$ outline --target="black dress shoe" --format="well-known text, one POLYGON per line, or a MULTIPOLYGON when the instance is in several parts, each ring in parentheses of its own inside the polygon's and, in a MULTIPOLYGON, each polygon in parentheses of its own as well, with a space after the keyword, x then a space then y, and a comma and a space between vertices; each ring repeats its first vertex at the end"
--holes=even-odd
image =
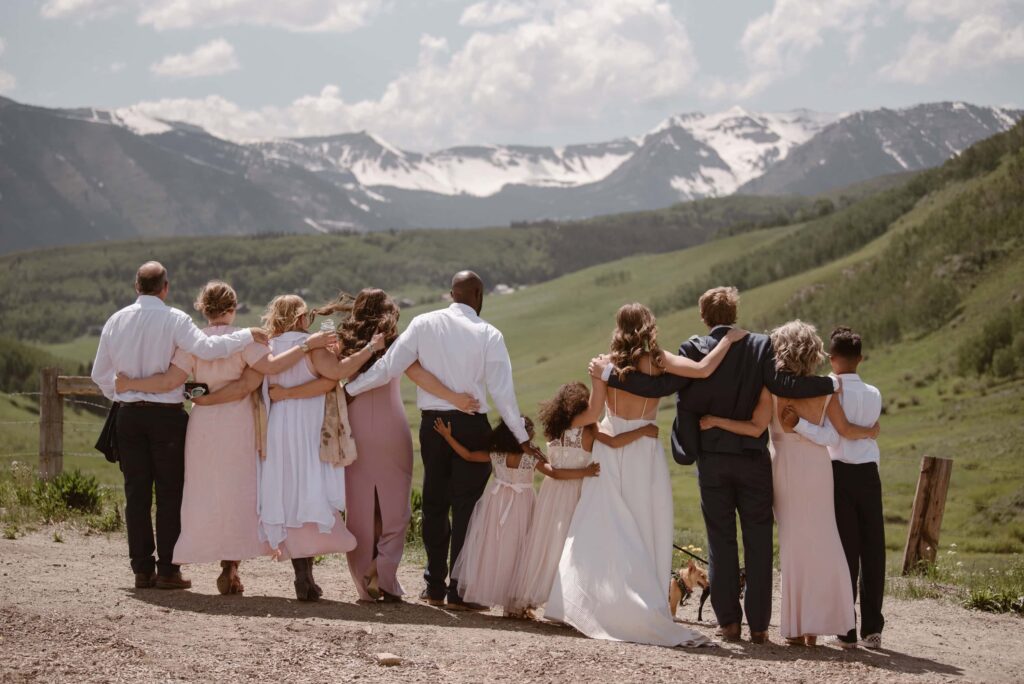
POLYGON ((398 595, 392 594, 382 589, 380 591, 381 595, 380 602, 383 603, 403 603, 402 597, 398 595))
POLYGON ((447 601, 447 607, 452 610, 480 612, 487 611, 491 608, 477 603, 464 601, 460 599, 454 599, 450 596, 447 601))
POLYGON ((135 573, 135 588, 139 589, 146 588, 153 588, 156 583, 156 573, 152 571, 146 572, 135 573))
POLYGON ((189 589, 192 585, 191 580, 184 578, 179 571, 170 575, 157 575, 155 582, 156 588, 166 590, 176 590, 189 589))
POLYGON ((445 605, 445 598, 435 598, 430 595, 428 589, 424 587, 419 596, 420 599, 429 605, 436 607, 440 607, 445 605))

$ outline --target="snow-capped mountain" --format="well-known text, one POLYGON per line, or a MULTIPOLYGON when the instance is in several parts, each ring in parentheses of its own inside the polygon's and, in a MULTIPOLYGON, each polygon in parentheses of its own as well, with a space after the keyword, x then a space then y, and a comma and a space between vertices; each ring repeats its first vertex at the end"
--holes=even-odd
POLYGON ((979 140, 1010 128, 1024 115, 1023 111, 953 102, 921 105, 898 110, 886 109, 857 112, 844 117, 822 129, 820 133, 793 151, 789 155, 747 182, 739 191, 744 193, 769 195, 786 194, 812 195, 882 175, 926 168, 938 165, 979 140))
POLYGON ((463 146, 425 152, 403 150, 368 132, 263 141, 222 140, 191 124, 157 120, 134 109, 45 109, 0 98, 0 252, 41 246, 140 236, 199 234, 235 234, 507 225, 511 222, 570 219, 664 207, 680 201, 735 193, 813 195, 884 174, 935 166, 976 141, 1010 128, 1024 112, 958 103, 934 103, 897 110, 884 109, 841 115, 799 110, 780 113, 755 113, 737 107, 715 114, 688 113, 670 117, 643 135, 603 142, 552 147, 509 145, 463 146))
POLYGON ((794 147, 806 141, 838 116, 801 110, 777 114, 757 114, 735 107, 725 112, 711 115, 692 113, 671 117, 645 135, 602 143, 549 147, 508 145, 462 146, 424 153, 402 150, 368 132, 263 143, 263 147, 291 161, 311 160, 317 168, 333 167, 350 171, 364 186, 380 186, 448 195, 493 196, 509 185, 562 188, 576 187, 603 181, 641 150, 666 145, 668 156, 683 157, 678 176, 673 176, 671 183, 679 192, 680 199, 728 194, 784 157, 794 147))

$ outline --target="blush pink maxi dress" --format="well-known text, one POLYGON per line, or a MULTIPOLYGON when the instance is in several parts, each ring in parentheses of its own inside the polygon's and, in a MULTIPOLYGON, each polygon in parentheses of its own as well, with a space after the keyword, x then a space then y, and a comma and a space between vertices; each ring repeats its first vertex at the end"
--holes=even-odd
POLYGON ((400 392, 400 378, 396 378, 387 384, 362 394, 348 405, 349 417, 359 457, 346 470, 347 527, 357 540, 357 547, 346 555, 352 579, 362 600, 372 600, 365 586, 375 564, 380 589, 394 596, 401 596, 405 593, 397 577, 398 568, 403 554, 405 537, 411 516, 410 498, 413 468, 413 443, 400 392), (375 506, 380 512, 380 536, 375 538, 375 506))
MULTIPOLYGON (((243 560, 269 554, 270 547, 259 539, 259 523, 257 513, 257 455, 253 410, 250 397, 238 401, 212 406, 194 406, 190 414, 185 445, 185 475, 181 514, 181 533, 174 549, 174 564, 218 562, 222 560, 243 560)), ((270 353, 269 347, 252 343, 242 351, 223 359, 205 361, 179 350, 171 362, 214 391, 241 377, 247 367, 270 353)), ((213 326, 205 329, 206 335, 224 335, 238 330, 230 326, 213 326)))
MULTIPOLYGON (((779 421, 777 401, 773 396, 773 412, 770 427, 774 497, 773 508, 779 531, 781 578, 781 609, 780 632, 784 638, 845 634, 856 625, 851 579, 835 518, 832 465, 827 448, 816 444, 795 433, 787 433, 779 421)), ((829 396, 818 423, 822 424, 828 404, 829 396)))

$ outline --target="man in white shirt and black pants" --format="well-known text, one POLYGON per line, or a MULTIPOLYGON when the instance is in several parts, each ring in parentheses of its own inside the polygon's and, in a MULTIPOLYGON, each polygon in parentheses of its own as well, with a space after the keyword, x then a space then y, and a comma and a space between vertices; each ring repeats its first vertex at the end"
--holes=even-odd
POLYGON ((423 497, 423 538, 428 561, 423 575, 427 585, 420 597, 435 607, 446 602, 454 608, 477 609, 482 607, 461 601, 455 579, 446 584, 447 577, 462 548, 473 507, 483 492, 490 474, 490 464, 467 462, 460 458, 432 427, 438 417, 450 422, 454 437, 469 450, 486 450, 491 428, 487 418, 486 398, 489 392, 503 420, 527 452, 537 456, 541 454, 530 442, 518 406, 513 384, 510 359, 501 332, 480 317, 483 300, 483 281, 474 273, 464 270, 453 277, 451 291, 453 302, 450 307, 417 316, 375 365, 345 387, 352 397, 383 385, 402 374, 415 360, 453 391, 472 394, 480 404, 480 413, 464 414, 447 402, 419 388, 417 402, 422 414, 419 437, 424 468, 423 497))
POLYGON ((184 479, 184 446, 188 415, 183 409, 183 387, 162 394, 115 391, 115 378, 120 372, 131 378, 141 378, 165 372, 176 349, 181 349, 205 360, 223 358, 242 350, 255 339, 265 343, 266 335, 260 329, 245 329, 225 336, 209 337, 196 327, 190 316, 165 304, 169 289, 166 269, 157 262, 148 262, 139 268, 136 279, 137 301, 114 314, 104 325, 92 371, 92 378, 107 398, 120 403, 115 426, 117 450, 125 484, 127 532, 130 558, 137 588, 183 589, 191 586, 173 563, 173 551, 180 532, 180 512, 184 479), (155 483, 157 512, 155 544, 150 510, 155 483))
MULTIPOLYGON (((880 454, 876 439, 849 440, 840 437, 827 419, 822 427, 801 419, 794 427, 795 431, 817 443, 828 447, 833 466, 835 509, 837 525, 849 566, 855 599, 860 583, 861 643, 870 648, 881 648, 881 634, 884 624, 882 609, 885 578, 885 535, 879 467, 880 454)), ((841 404, 848 420, 858 425, 875 425, 881 412, 881 396, 878 389, 864 382, 856 372, 862 357, 862 339, 848 327, 838 327, 831 333, 829 357, 834 373, 842 382, 841 404)), ((852 646, 857 643, 857 633, 855 628, 845 635, 838 635, 839 646, 852 646)))

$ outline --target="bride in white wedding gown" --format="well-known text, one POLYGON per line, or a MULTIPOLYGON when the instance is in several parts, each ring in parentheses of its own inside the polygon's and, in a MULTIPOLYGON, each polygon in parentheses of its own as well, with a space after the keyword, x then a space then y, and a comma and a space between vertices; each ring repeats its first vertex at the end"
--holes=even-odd
MULTIPOLYGON (((701 646, 713 643, 705 636, 674 622, 668 607, 668 583, 671 573, 674 520, 672 491, 664 450, 659 439, 641 438, 620 449, 595 442, 592 461, 600 464, 600 476, 584 479, 581 497, 575 510, 544 616, 568 624, 589 637, 666 646, 701 646)), ((649 373, 669 372, 690 377, 706 377, 716 369, 732 341, 741 337, 738 331, 699 363, 658 350, 654 315, 641 304, 627 304, 619 310, 611 348, 613 364, 620 368, 649 373)), ((600 426, 602 431, 617 435, 656 421, 658 402, 609 388, 606 415, 600 426)))

